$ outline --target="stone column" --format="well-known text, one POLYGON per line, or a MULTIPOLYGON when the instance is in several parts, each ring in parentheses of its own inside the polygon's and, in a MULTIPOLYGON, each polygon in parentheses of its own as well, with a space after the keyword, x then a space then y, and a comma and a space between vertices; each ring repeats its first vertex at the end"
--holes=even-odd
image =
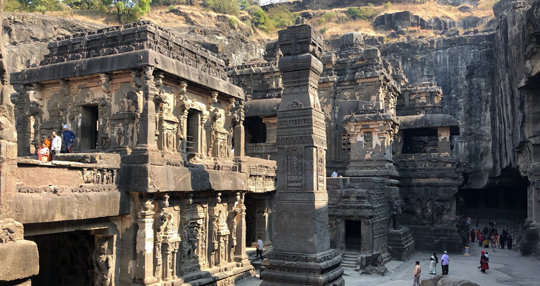
POLYGON ((18 154, 21 156, 27 156, 31 155, 30 144, 31 143, 30 136, 30 101, 28 92, 26 86, 22 84, 15 84, 14 87, 17 93, 17 96, 15 108, 17 109, 16 116, 16 124, 18 139, 18 154))
POLYGON ((138 214, 139 217, 138 222, 138 228, 136 240, 136 265, 135 278, 147 285, 149 285, 158 281, 153 275, 154 265, 153 266, 154 254, 154 231, 153 227, 154 219, 153 217, 155 213, 153 210, 154 208, 153 199, 145 196, 142 200, 140 210, 138 214))
POLYGON ((142 74, 141 87, 143 91, 143 106, 140 118, 139 137, 138 135, 139 140, 137 147, 150 150, 157 150, 157 143, 155 138, 156 128, 156 118, 154 97, 157 93, 158 89, 154 80, 154 67, 148 66, 143 68, 142 74))
POLYGON ((279 43, 284 57, 279 60, 279 68, 282 72, 284 90, 278 114, 277 143, 277 161, 278 179, 275 208, 275 233, 272 252, 267 255, 263 263, 267 269, 261 274, 262 286, 275 285, 344 285, 343 270, 340 266, 341 258, 336 250, 330 248, 330 242, 328 226, 328 195, 326 189, 325 159, 326 145, 326 137, 324 115, 321 109, 317 92, 319 78, 323 68, 319 58, 322 52, 323 36, 309 25, 304 25, 302 18, 298 18, 297 24, 279 32, 279 43))
POLYGON ((266 143, 276 144, 276 140, 277 122, 277 117, 269 117, 267 118, 263 118, 262 120, 263 122, 266 126, 266 143))
POLYGON ((245 197, 245 193, 242 193, 240 202, 237 207, 241 216, 236 235, 237 235, 237 246, 235 252, 235 261, 241 263, 245 266, 250 265, 248 258, 246 254, 246 219, 245 221, 246 214, 245 197))
POLYGON ((447 153, 449 157, 450 155, 451 150, 450 133, 450 127, 438 127, 438 153, 443 154, 447 153))
POLYGON ((245 118, 244 107, 243 101, 242 99, 238 108, 238 124, 235 126, 234 131, 234 156, 237 157, 244 157, 245 155, 245 127, 243 126, 243 122, 245 118))

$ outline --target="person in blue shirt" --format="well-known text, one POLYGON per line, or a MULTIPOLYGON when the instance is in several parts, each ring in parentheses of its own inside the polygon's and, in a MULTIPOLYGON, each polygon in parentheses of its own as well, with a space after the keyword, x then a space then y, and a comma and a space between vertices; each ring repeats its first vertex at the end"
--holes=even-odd
POLYGON ((73 141, 76 137, 75 133, 73 131, 69 130, 67 125, 64 125, 63 128, 63 137, 65 145, 65 152, 68 153, 72 153, 72 150, 71 150, 73 143, 73 141))

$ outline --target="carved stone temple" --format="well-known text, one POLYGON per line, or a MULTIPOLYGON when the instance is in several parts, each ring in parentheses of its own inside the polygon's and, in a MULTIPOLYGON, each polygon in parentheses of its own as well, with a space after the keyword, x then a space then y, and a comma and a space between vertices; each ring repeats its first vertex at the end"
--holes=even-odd
POLYGON ((261 274, 262 286, 295 285, 345 285, 342 276, 344 271, 340 266, 341 258, 338 252, 330 247, 328 228, 328 195, 326 189, 326 135, 324 131, 324 115, 321 110, 317 90, 318 80, 323 67, 319 59, 322 52, 322 35, 311 26, 299 23, 279 32, 279 44, 284 57, 279 60, 279 67, 283 75, 283 96, 277 115, 276 145, 277 149, 277 185, 274 209, 275 213, 273 250, 263 264, 267 268, 261 274))
MULTIPOLYGON (((263 221, 257 229, 255 216, 262 206, 271 205, 264 194, 275 190, 276 162, 244 156, 244 91, 229 82, 222 59, 200 47, 148 22, 140 22, 59 38, 48 44, 49 53, 39 65, 11 74, 11 83, 16 91, 9 101, 4 93, 2 104, 6 120, 2 122, 2 149, 9 158, 2 163, 2 206, 8 208, 8 221, 2 221, 1 254, 5 247, 27 252, 29 267, 23 272, 0 278, 5 281, 31 277, 34 285, 229 285, 255 274, 245 250, 267 227, 263 221), (52 162, 40 163, 32 156, 42 140, 54 132, 61 134, 64 124, 76 134, 72 154, 58 154, 52 162)), ((267 222, 273 218, 264 208, 267 222)), ((22 261, 13 260, 13 267, 22 261)), ((6 266, 2 260, 0 271, 6 266)))

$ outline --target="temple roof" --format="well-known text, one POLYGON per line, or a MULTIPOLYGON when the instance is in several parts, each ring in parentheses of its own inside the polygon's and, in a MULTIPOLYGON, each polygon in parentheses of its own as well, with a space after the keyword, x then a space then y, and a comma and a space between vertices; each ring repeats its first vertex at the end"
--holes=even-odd
POLYGON ((169 31, 147 21, 140 21, 126 25, 110 27, 86 33, 77 33, 70 36, 60 37, 48 44, 49 54, 45 56, 39 65, 11 75, 11 84, 28 84, 116 71, 151 66, 204 86, 235 97, 244 98, 244 93, 240 88, 229 83, 225 68, 225 62, 215 54, 194 43, 181 38, 169 31))

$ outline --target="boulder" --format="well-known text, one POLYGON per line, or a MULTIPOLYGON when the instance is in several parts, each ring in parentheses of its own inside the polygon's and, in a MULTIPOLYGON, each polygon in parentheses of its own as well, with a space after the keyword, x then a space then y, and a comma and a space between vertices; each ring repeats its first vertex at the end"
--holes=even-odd
POLYGON ((466 280, 462 280, 458 278, 451 277, 439 275, 436 276, 429 279, 426 279, 421 281, 421 286, 481 286, 477 284, 466 280))

